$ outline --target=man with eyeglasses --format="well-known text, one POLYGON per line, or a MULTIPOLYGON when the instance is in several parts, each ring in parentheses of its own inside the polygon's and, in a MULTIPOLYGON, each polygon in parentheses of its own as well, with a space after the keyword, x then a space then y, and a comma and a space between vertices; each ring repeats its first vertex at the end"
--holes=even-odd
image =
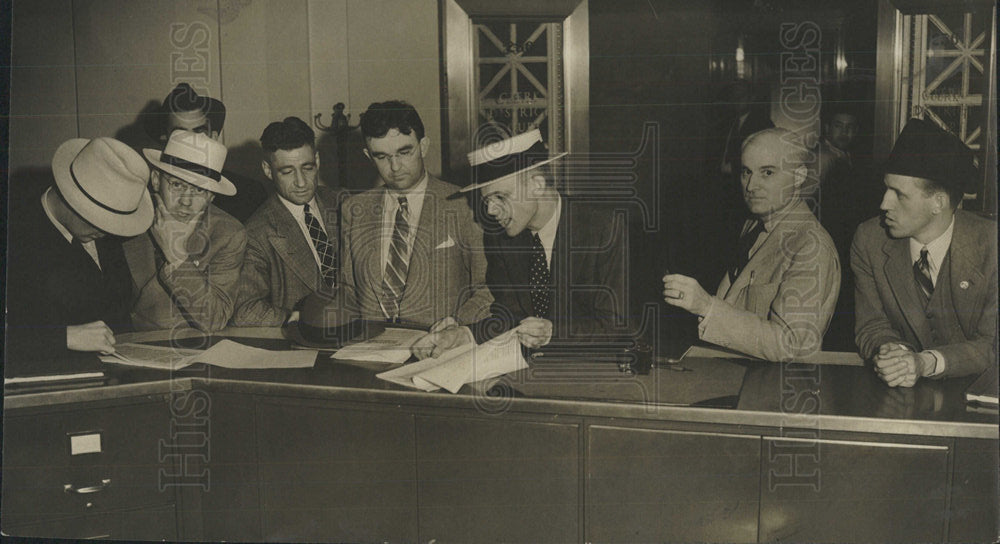
POLYGON ((375 164, 384 185, 350 198, 343 203, 343 299, 334 303, 357 309, 364 319, 408 323, 427 327, 442 319, 463 324, 474 322, 487 315, 492 298, 485 284, 486 262, 482 247, 482 234, 465 199, 448 199, 457 192, 457 188, 430 175, 423 164, 430 146, 421 119, 413 106, 400 100, 372 104, 361 117, 361 128, 366 145, 365 153, 375 164))
POLYGON ((131 315, 134 328, 142 330, 193 328, 207 332, 220 330, 227 325, 233 312, 246 244, 246 236, 243 224, 213 204, 215 195, 233 196, 237 189, 221 172, 227 153, 226 147, 205 134, 178 129, 171 134, 163 151, 144 149, 143 153, 151 166, 150 187, 155 209, 153 224, 147 232, 124 243, 125 256, 138 294, 131 315))
POLYGON ((316 292, 331 293, 337 285, 339 238, 339 206, 341 191, 318 185, 319 156, 315 147, 315 134, 310 126, 295 116, 268 124, 259 139, 265 155, 260 165, 266 177, 273 182, 275 191, 247 221, 248 244, 238 303, 233 320, 239 326, 275 327, 294 319, 303 299, 316 292))

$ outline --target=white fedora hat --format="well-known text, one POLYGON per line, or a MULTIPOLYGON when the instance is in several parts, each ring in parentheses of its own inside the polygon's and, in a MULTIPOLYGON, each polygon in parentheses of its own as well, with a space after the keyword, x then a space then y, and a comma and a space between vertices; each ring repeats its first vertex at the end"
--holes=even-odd
POLYGON ((538 129, 533 130, 493 143, 468 153, 467 157, 472 168, 473 183, 460 189, 459 192, 467 192, 486 187, 504 180, 524 175, 538 167, 548 164, 567 155, 566 151, 550 157, 548 149, 545 145, 538 129))
POLYGON ((54 155, 51 163, 58 190, 66 201, 80 216, 99 229, 118 236, 134 236, 146 231, 152 224, 154 214, 152 202, 147 187, 149 175, 149 168, 141 156, 125 144, 112 138, 101 137, 90 140, 83 138, 72 139, 61 144, 54 155))
POLYGON ((235 195, 237 191, 235 186, 225 177, 221 173, 227 154, 227 148, 207 135, 184 130, 176 130, 170 135, 164 150, 144 149, 143 154, 153 167, 208 191, 228 196, 235 195))

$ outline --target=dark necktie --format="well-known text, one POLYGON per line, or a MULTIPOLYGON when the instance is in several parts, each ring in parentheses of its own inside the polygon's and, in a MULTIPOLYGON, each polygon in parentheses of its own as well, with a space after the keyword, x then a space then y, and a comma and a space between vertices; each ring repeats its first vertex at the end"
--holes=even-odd
POLYGON ((764 226, 763 222, 756 220, 753 227, 740 237, 738 243, 735 263, 729 272, 730 283, 733 283, 748 263, 750 258, 750 253, 760 234, 764 232, 764 226))
POLYGON ((396 320, 399 316, 399 302, 404 291, 407 274, 409 253, 408 248, 409 229, 408 216, 408 205, 406 197, 398 197, 399 206, 396 213, 393 231, 383 278, 383 309, 388 320, 396 320))
POLYGON ((930 268, 930 264, 928 258, 928 249, 925 247, 920 250, 920 258, 914 263, 913 268, 914 277, 924 296, 928 301, 933 293, 934 289, 930 268))
POLYGON ((310 235, 310 238, 320 260, 320 271, 326 285, 331 287, 335 285, 336 271, 336 253, 325 232, 322 228, 318 220, 310 211, 309 205, 305 204, 303 209, 304 215, 304 220, 310 235))
POLYGON ((530 275, 531 289, 530 293, 534 316, 548 319, 551 305, 550 294, 551 277, 544 248, 537 233, 532 235, 532 249, 530 275))

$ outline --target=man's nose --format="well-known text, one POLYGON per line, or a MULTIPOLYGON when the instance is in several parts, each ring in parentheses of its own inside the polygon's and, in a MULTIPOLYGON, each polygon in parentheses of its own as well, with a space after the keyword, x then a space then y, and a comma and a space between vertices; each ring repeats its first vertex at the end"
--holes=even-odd
POLYGON ((883 195, 882 200, 880 204, 880 209, 884 211, 889 211, 892 207, 893 203, 893 199, 890 191, 886 190, 883 195))
POLYGON ((306 183, 305 176, 299 171, 294 172, 295 178, 295 183, 296 187, 305 187, 306 183))

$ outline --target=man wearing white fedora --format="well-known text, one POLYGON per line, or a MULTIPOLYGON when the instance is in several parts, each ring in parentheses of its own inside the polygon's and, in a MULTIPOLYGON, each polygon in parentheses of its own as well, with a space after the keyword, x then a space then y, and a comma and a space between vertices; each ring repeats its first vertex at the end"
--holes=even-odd
POLYGON ((482 342, 510 329, 516 329, 519 342, 529 349, 562 342, 614 342, 632 334, 627 318, 624 222, 614 220, 613 208, 593 204, 589 199, 565 197, 557 189, 548 164, 566 154, 550 157, 538 129, 474 150, 468 157, 473 169, 473 183, 463 188, 463 192, 478 191, 487 212, 496 225, 484 227, 484 245, 487 262, 486 282, 494 298, 490 316, 466 327, 444 321, 436 323, 429 334, 414 343, 413 352, 419 358, 435 356, 448 349, 471 341, 482 342))
POLYGON ((51 162, 55 184, 27 208, 12 210, 7 287, 7 359, 5 363, 5 376, 27 373, 45 372, 46 368, 65 370, 99 363, 94 353, 114 351, 114 331, 130 329, 131 280, 119 237, 135 236, 147 230, 153 221, 154 209, 147 188, 149 169, 142 157, 122 142, 110 138, 70 139, 58 148, 51 162))
POLYGON ((204 134, 178 129, 171 134, 164 150, 144 149, 143 153, 151 165, 150 186, 155 208, 154 221, 149 231, 126 242, 124 248, 135 286, 136 301, 131 314, 136 329, 170 329, 190 327, 209 332, 224 328, 232 315, 246 244, 245 229, 240 222, 213 204, 214 195, 233 196, 237 189, 221 172, 227 153, 226 147, 204 134))

